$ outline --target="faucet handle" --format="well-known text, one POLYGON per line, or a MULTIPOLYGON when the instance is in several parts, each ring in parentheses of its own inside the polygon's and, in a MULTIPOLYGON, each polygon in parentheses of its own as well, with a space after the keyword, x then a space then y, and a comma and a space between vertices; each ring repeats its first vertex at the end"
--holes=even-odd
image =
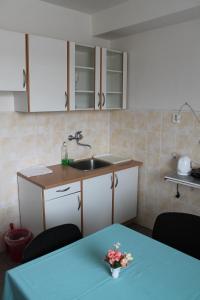
POLYGON ((75 135, 77 138, 77 139, 81 140, 83 138, 82 131, 77 131, 75 135))
POLYGON ((69 142, 70 141, 74 139, 73 135, 69 135, 68 138, 69 142))

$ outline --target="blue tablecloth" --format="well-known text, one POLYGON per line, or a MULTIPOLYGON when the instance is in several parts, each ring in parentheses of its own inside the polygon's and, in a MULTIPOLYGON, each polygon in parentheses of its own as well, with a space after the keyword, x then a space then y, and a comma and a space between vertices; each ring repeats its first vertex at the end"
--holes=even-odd
POLYGON ((121 225, 116 224, 109 227, 68 246, 13 269, 6 273, 4 287, 3 300, 73 300, 77 299, 88 300, 105 300, 109 299, 120 300, 128 299, 143 300, 196 300, 200 299, 200 261, 195 259, 136 232, 121 225), (104 261, 104 257, 107 251, 114 243, 119 241, 121 244, 121 250, 131 252, 134 256, 134 260, 127 268, 123 269, 118 279, 111 278, 109 267, 104 261))

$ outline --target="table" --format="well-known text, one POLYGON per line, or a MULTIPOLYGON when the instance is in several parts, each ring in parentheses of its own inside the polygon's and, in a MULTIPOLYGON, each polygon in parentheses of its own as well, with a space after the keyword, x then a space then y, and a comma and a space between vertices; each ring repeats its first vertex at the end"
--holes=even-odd
POLYGON ((74 243, 27 263, 6 272, 4 287, 3 300, 73 300, 77 299, 86 300, 122 300, 126 299, 145 300, 196 300, 200 299, 200 261, 156 241, 119 224, 115 224, 74 243), (131 252, 134 256, 134 261, 126 268, 122 270, 118 279, 111 278, 109 267, 104 261, 104 257, 107 251, 114 243, 119 241, 121 244, 121 250, 131 252))

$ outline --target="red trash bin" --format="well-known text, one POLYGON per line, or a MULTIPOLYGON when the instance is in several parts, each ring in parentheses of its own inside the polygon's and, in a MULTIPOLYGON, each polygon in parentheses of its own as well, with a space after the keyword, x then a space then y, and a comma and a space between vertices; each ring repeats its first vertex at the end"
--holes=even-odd
POLYGON ((24 248, 25 248, 28 243, 32 240, 33 236, 33 234, 28 229, 22 228, 14 228, 14 224, 12 223, 10 224, 10 228, 4 235, 4 240, 6 247, 6 249, 12 260, 16 262, 21 262, 24 248))

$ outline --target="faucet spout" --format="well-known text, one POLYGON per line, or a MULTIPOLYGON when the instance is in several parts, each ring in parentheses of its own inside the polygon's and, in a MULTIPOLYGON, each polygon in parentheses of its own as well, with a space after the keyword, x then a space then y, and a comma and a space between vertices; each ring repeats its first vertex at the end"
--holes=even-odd
POLYGON ((81 143, 78 141, 77 140, 77 144, 81 146, 89 147, 91 150, 92 146, 88 144, 81 143))

